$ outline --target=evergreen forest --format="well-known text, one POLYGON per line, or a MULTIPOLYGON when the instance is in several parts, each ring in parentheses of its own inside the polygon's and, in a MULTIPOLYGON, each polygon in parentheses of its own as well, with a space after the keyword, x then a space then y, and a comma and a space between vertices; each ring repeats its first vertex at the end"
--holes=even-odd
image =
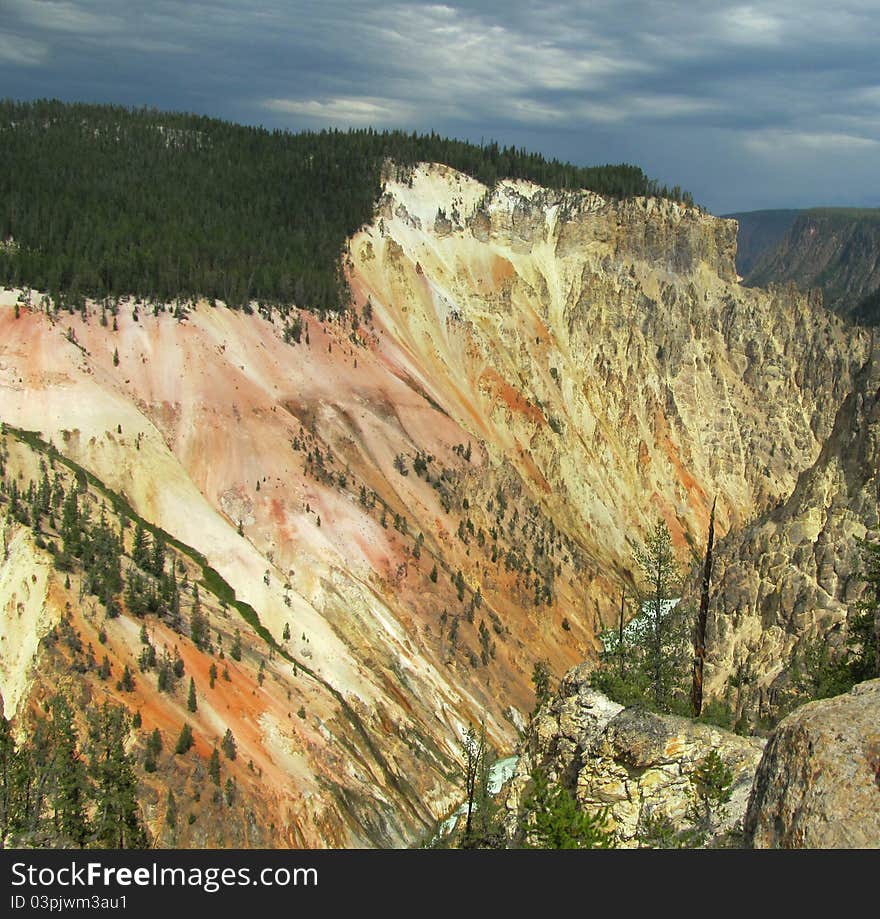
POLYGON ((583 168, 496 143, 478 145, 431 135, 369 129, 294 133, 239 125, 197 115, 49 101, 0 101, 0 284, 29 286, 78 306, 84 297, 136 296, 161 301, 206 297, 246 310, 251 300, 278 305, 294 304, 323 314, 344 309, 349 300, 340 268, 346 238, 372 218, 385 164, 390 160, 403 176, 415 162, 443 162, 491 186, 502 178, 522 178, 559 190, 585 188, 616 198, 655 194, 690 202, 689 194, 659 186, 634 165, 609 165, 583 168))

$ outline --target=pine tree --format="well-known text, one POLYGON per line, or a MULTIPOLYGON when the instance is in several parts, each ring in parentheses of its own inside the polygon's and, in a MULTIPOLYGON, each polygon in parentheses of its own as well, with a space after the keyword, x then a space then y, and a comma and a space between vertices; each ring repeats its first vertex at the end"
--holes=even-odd
POLYGON ((230 729, 228 727, 221 743, 221 748, 226 757, 230 760, 235 760, 237 753, 237 746, 233 735, 230 729))
POLYGON ((470 725, 461 744, 465 782, 466 824, 460 840, 460 848, 502 848, 504 844, 504 834, 499 818, 499 810, 490 789, 492 763, 495 755, 486 738, 485 725, 481 723, 478 735, 470 725))
POLYGON ((171 788, 169 788, 166 799, 166 807, 165 822, 168 827, 172 830, 176 829, 178 815, 178 811, 175 797, 171 788))
POLYGON ((189 712, 196 712, 198 707, 197 702, 194 680, 191 676, 189 687, 187 705, 189 712))
POLYGON ((465 783, 466 823, 464 833, 465 845, 469 845, 472 837, 474 816, 477 805, 478 782, 482 767, 487 754, 485 724, 481 723, 479 735, 470 724, 461 743, 465 783))
POLYGON ((858 543, 861 554, 861 576, 867 588, 861 599, 855 606, 848 629, 847 643, 849 652, 848 665, 854 683, 874 678, 880 678, 880 542, 873 542, 859 539, 858 543))
POLYGON ((161 752, 163 747, 162 737, 158 727, 153 729, 153 730, 148 741, 148 749, 152 752, 154 756, 158 756, 161 752))
MULTIPOLYGON (((82 539, 82 525, 78 501, 77 491, 72 488, 65 498, 62 507, 61 534, 62 538, 64 555, 69 558, 77 558, 81 555, 82 539)), ((14 493, 11 497, 11 503, 14 503, 14 493)))
POLYGON ((193 588, 194 601, 190 619, 190 635, 193 642, 200 650, 204 650, 208 646, 209 640, 209 627, 207 619, 202 610, 199 592, 197 583, 193 588))
POLYGON ((459 569, 454 577, 453 581, 457 591, 457 597, 460 603, 464 600, 465 583, 463 575, 460 569, 459 569))
POLYGON ((670 533, 665 523, 661 520, 647 539, 644 548, 636 550, 636 556, 648 585, 642 604, 648 621, 647 654, 649 661, 655 703, 661 707, 669 693, 670 676, 666 664, 666 617, 678 587, 680 577, 673 553, 670 533))
POLYGON ((230 652, 230 656, 235 660, 240 662, 242 653, 242 646, 240 630, 236 628, 232 645, 230 652))
POLYGON ((81 848, 85 845, 91 830, 86 811, 91 793, 85 764, 80 755, 78 734, 74 723, 73 712, 69 702, 64 696, 59 694, 51 700, 52 726, 51 790, 49 798, 53 813, 54 826, 62 838, 81 848))
POLYGON ((150 561, 150 571, 157 577, 161 578, 164 572, 166 549, 166 545, 164 537, 160 532, 154 536, 150 561))
POLYGON ((142 522, 138 520, 136 525, 133 546, 131 556, 135 564, 140 568, 148 571, 150 567, 150 557, 151 549, 149 536, 142 522))
POLYGON ((693 655, 689 653, 689 621, 685 606, 679 600, 681 589, 681 575, 673 553, 670 533, 665 523, 659 520, 642 547, 634 551, 642 573, 643 588, 637 598, 638 610, 624 630, 608 629, 600 636, 604 646, 601 658, 604 665, 594 673, 592 681, 595 686, 623 705, 647 704, 661 711, 684 711, 691 708, 687 701, 687 680, 693 655), (622 661, 628 662, 624 669, 622 661))
POLYGON ((4 714, 0 713, 0 847, 5 847, 8 838, 12 829, 17 823, 15 784, 16 772, 16 751, 10 723, 4 714))
POLYGON ((713 749, 698 762, 690 778, 693 791, 692 805, 689 810, 689 816, 693 821, 697 832, 704 838, 711 830, 714 821, 725 817, 727 812, 726 806, 732 796, 733 770, 726 765, 716 749, 713 749))
POLYGON ((124 667, 123 674, 117 685, 117 689, 121 691, 130 692, 134 690, 135 685, 133 676, 127 663, 124 667))
POLYGON ((532 682, 535 688, 535 712, 550 698, 550 688, 551 670, 548 661, 538 661, 533 665, 532 682))
POLYGON ((96 786, 95 798, 97 803, 93 821, 95 839, 99 846, 107 848, 144 848, 149 844, 148 836, 141 820, 137 798, 137 784, 130 757, 125 750, 127 730, 125 709, 105 703, 89 714, 89 737, 90 743, 89 770, 96 786))
POLYGON ((149 736, 146 743, 146 751, 144 763, 145 772, 156 772, 157 760, 162 750, 163 745, 161 735, 159 728, 155 728, 149 736))
POLYGON ((159 692, 170 692, 173 688, 173 674, 167 653, 163 652, 157 667, 157 688, 159 692))
POLYGON ((219 787, 220 785, 220 761, 218 749, 214 747, 209 761, 208 772, 212 782, 219 787))
POLYGON ((192 730, 188 723, 184 723, 175 746, 175 755, 181 755, 185 754, 190 750, 193 745, 194 741, 192 730))
POLYGON ((608 814, 607 808, 592 815, 580 809, 575 799, 563 785, 552 787, 543 771, 536 770, 531 774, 532 790, 525 800, 520 825, 523 847, 535 849, 581 849, 612 848, 616 845, 613 832, 607 828, 608 814))

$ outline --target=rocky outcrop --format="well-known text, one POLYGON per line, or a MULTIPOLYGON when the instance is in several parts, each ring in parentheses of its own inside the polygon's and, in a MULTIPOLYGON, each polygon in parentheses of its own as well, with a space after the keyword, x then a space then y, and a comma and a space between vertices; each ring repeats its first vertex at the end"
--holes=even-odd
POLYGON ((854 390, 839 409, 830 435, 815 463, 802 473, 791 496, 757 521, 723 540, 716 549, 715 596, 710 610, 707 675, 708 691, 719 697, 727 692, 740 715, 753 723, 760 717, 773 717, 789 682, 791 662, 802 645, 823 635, 832 648, 843 645, 849 610, 865 588, 858 574, 861 566, 858 539, 876 539, 880 530, 877 501, 880 466, 880 362, 875 348, 855 380, 854 390), (732 677, 737 689, 726 689, 732 677))
MULTIPOLYGON (((609 722, 623 711, 623 707, 589 685, 590 664, 584 663, 568 672, 562 681, 557 696, 539 708, 529 724, 520 754, 516 775, 520 779, 527 778, 535 766, 545 770, 550 780, 573 786, 581 766, 581 761, 586 752, 591 750, 609 722)), ((515 805, 519 797, 514 794, 510 801, 515 805)))
POLYGON ((763 749, 763 740, 747 738, 681 717, 653 713, 636 708, 624 709, 588 686, 589 665, 584 665, 566 674, 558 695, 538 711, 527 733, 507 799, 509 833, 514 833, 518 814, 530 787, 529 776, 536 767, 574 792, 581 806, 592 813, 607 807, 619 846, 627 847, 658 844, 650 835, 650 821, 665 821, 672 834, 683 836, 694 829, 706 815, 695 808, 695 772, 713 750, 732 774, 731 798, 723 808, 708 814, 702 844, 721 846, 739 833, 754 774, 763 749))
POLYGON ((782 721, 771 735, 756 775, 744 823, 747 843, 755 848, 880 848, 880 679, 861 683, 847 694, 802 706, 782 721))

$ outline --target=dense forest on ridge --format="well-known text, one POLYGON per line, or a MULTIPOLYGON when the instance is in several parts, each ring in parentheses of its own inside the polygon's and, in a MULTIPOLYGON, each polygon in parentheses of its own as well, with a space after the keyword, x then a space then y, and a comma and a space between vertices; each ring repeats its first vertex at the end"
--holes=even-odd
POLYGON ((202 296, 240 307, 251 301, 299 305, 322 312, 340 309, 348 300, 339 268, 345 240, 371 218, 380 191, 383 164, 390 158, 401 170, 421 161, 445 163, 491 186, 502 178, 521 178, 559 189, 587 188, 614 198, 654 194, 691 202, 689 194, 659 186, 634 165, 611 165, 583 168, 494 143, 479 145, 425 134, 364 130, 295 133, 238 125, 197 115, 45 101, 24 103, 0 100, 0 284, 33 287, 76 303, 86 296, 134 295, 163 301, 202 296))

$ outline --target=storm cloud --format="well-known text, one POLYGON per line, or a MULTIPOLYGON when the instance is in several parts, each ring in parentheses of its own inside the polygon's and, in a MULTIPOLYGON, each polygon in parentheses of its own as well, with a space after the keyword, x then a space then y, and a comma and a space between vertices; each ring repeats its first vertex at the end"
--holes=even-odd
POLYGON ((429 130, 476 141, 494 139, 579 163, 634 162, 664 183, 681 185, 715 213, 764 207, 795 207, 824 204, 880 206, 876 179, 880 157, 880 77, 874 40, 880 24, 878 2, 800 3, 660 2, 645 0, 581 3, 486 3, 250 2, 246 0, 203 2, 104 0, 0 0, 0 80, 4 97, 27 99, 45 97, 192 111, 274 128, 377 127, 429 130))

